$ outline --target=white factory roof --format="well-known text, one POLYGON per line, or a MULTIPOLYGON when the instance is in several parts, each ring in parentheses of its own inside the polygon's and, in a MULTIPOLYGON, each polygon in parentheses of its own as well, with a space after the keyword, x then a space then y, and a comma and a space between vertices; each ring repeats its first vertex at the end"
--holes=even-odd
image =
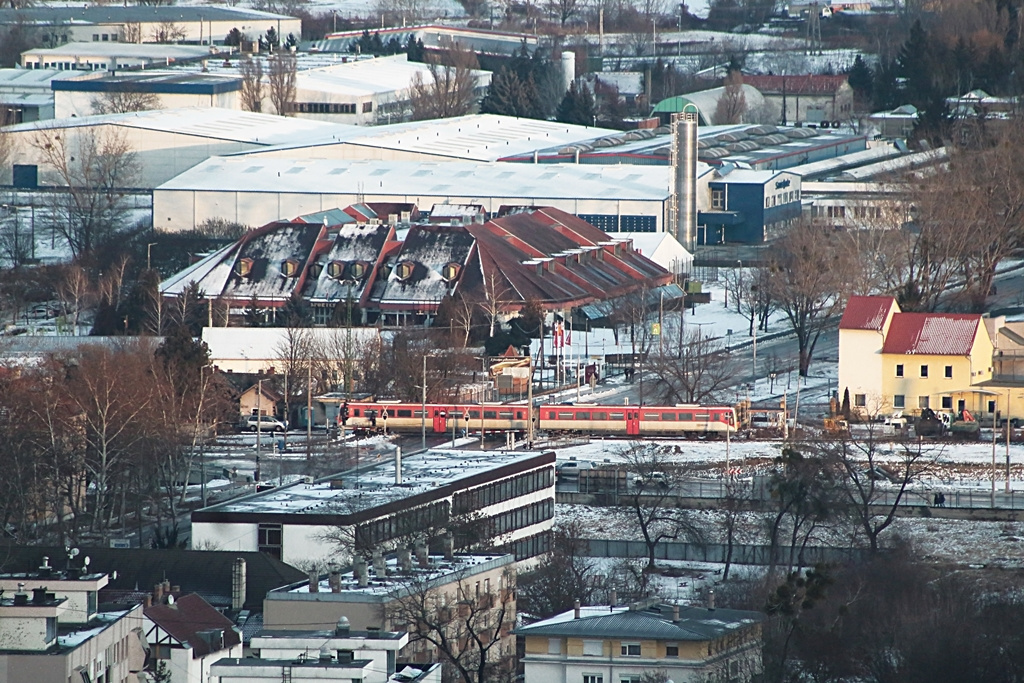
MULTIPOLYGON (((381 58, 360 60, 309 69, 298 73, 296 84, 298 90, 312 90, 356 97, 405 91, 410 87, 415 74, 419 74, 425 83, 430 82, 431 76, 428 64, 416 62, 409 62, 405 53, 381 58)), ((482 85, 489 83, 489 72, 477 70, 473 72, 478 81, 483 80, 482 85)))
POLYGON ((342 195, 347 194, 386 195, 410 197, 476 197, 548 199, 585 199, 663 201, 669 196, 669 168, 664 166, 441 162, 352 161, 334 160, 298 160, 256 157, 233 156, 213 158, 201 163, 163 184, 157 190, 311 194, 342 195))
POLYGON ((110 125, 129 127, 164 133, 177 134, 263 145, 339 139, 357 127, 348 125, 220 108, 189 107, 58 119, 10 126, 11 132, 32 131, 40 128, 53 129, 110 125))
POLYGON ((429 450, 402 459, 402 485, 395 486, 395 465, 392 460, 357 474, 347 473, 336 478, 344 478, 345 488, 333 488, 330 480, 322 480, 312 484, 300 483, 274 489, 206 508, 205 512, 308 515, 346 515, 374 508, 429 492, 500 467, 543 457, 535 453, 495 451, 429 450))
MULTIPOLYGON (((289 337, 295 331, 282 327, 254 328, 226 327, 203 327, 202 340, 208 345, 210 361, 215 364, 219 361, 248 360, 279 362, 286 356, 290 342, 289 337)), ((308 341, 327 349, 340 349, 350 337, 358 345, 392 335, 375 327, 332 328, 325 327, 303 329, 303 341, 308 341)), ((174 294, 161 285, 161 291, 166 295, 174 294)))
POLYGON ((67 72, 53 69, 0 68, 0 92, 24 91, 28 90, 48 92, 52 101, 52 93, 50 89, 50 82, 55 78, 67 76, 67 72))
POLYGON ((117 57, 147 59, 187 59, 211 55, 211 47, 205 46, 147 43, 107 42, 83 42, 66 43, 52 48, 34 48, 23 52, 21 56, 67 56, 71 55, 83 57, 117 57))
MULTIPOLYGON (((444 119, 402 123, 371 127, 359 127, 343 140, 342 145, 420 153, 469 161, 495 161, 552 147, 559 147, 613 134, 620 131, 532 119, 488 114, 478 114, 444 119)), ((311 144, 297 144, 289 147, 313 146, 311 144)), ((329 141, 318 144, 339 144, 329 141)))

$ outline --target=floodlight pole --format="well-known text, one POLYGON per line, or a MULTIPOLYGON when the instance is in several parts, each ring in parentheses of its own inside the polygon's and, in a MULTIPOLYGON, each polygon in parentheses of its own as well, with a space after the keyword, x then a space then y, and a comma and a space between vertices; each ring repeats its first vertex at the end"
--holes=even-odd
POLYGON ((422 358, 423 368, 421 389, 422 391, 421 416, 421 449, 426 450, 426 395, 427 391, 426 386, 426 378, 427 354, 425 353, 422 358))

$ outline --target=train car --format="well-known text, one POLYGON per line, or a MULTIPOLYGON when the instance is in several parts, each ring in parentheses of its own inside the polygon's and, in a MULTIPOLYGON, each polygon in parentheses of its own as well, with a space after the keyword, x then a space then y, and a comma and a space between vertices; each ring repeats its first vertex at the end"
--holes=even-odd
MULTIPOLYGON (((528 427, 529 414, 526 404, 503 404, 459 405, 426 403, 426 427, 428 432, 436 434, 450 433, 455 430, 495 432, 516 431, 525 432, 528 427)), ((424 404, 394 401, 378 401, 374 402, 351 402, 347 403, 349 416, 345 426, 358 430, 399 432, 404 433, 422 431, 424 404)))
POLYGON ((731 407, 723 406, 678 405, 674 406, 614 406, 591 404, 540 406, 539 428, 544 431, 569 431, 594 434, 611 434, 634 436, 725 435, 726 431, 736 432, 735 410, 731 407))
MULTIPOLYGON (((538 429, 542 431, 631 436, 652 436, 725 435, 726 431, 736 432, 735 408, 724 406, 706 406, 687 404, 671 406, 649 406, 576 404, 572 405, 543 405, 535 409, 538 429)), ((435 434, 445 434, 465 429, 470 432, 527 432, 530 413, 526 404, 476 404, 464 405, 431 403, 426 405, 426 431, 435 434)), ((401 432, 419 432, 424 425, 423 404, 395 401, 347 402, 349 414, 346 426, 356 430, 401 432)))

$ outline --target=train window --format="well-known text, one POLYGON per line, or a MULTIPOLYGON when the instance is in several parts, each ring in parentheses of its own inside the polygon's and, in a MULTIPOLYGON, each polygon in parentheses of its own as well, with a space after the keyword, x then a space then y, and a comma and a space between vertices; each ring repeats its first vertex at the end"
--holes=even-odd
POLYGON ((680 413, 680 420, 683 421, 692 421, 693 419, 693 414, 691 413, 680 413))
POLYGON ((713 413, 710 418, 714 421, 719 421, 720 419, 720 414, 718 413, 713 413))
POLYGON ((694 418, 698 421, 708 421, 709 419, 709 414, 707 413, 697 413, 694 418))
POLYGON ((593 420, 601 420, 603 421, 608 419, 608 414, 604 412, 593 412, 593 420))
POLYGON ((400 418, 408 418, 412 417, 412 411, 408 409, 400 409, 396 411, 396 416, 400 418))
POLYGON ((484 410, 484 419, 497 419, 497 411, 491 410, 484 410))
POLYGON ((574 420, 574 413, 570 412, 565 412, 563 413, 558 413, 558 419, 563 420, 574 420))
POLYGON ((643 418, 646 421, 656 421, 660 419, 660 413, 644 413, 643 418))
POLYGON ((614 412, 610 413, 610 419, 613 420, 623 420, 624 418, 624 413, 620 412, 614 412))
POLYGON ((666 412, 662 414, 662 420, 671 421, 675 421, 677 417, 675 413, 666 412))
POLYGON ((460 412, 454 411, 450 411, 449 415, 448 416, 450 419, 457 420, 461 419, 464 415, 460 412))
POLYGON ((590 412, 577 412, 575 418, 577 420, 590 420, 590 412))
POLYGON ((480 417, 480 411, 478 410, 470 410, 469 412, 471 419, 479 419, 480 417))
POLYGON ((412 416, 416 418, 421 418, 422 420, 423 415, 423 411, 421 410, 414 410, 412 416))
POLYGON ((501 411, 498 416, 502 419, 507 419, 511 420, 512 418, 512 411, 501 411))
POLYGON ((556 415, 555 411, 548 411, 546 415, 546 419, 556 419, 556 415))
POLYGON ((358 417, 360 416, 360 409, 357 408, 353 410, 353 416, 358 417))
POLYGON ((516 411, 515 413, 517 421, 518 420, 522 420, 523 418, 523 412, 521 411, 516 411))

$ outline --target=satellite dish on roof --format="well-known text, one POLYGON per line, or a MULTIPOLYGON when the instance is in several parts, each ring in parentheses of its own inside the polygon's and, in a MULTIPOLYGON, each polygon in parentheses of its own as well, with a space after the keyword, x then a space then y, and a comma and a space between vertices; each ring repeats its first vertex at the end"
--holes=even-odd
POLYGON ((77 548, 71 548, 68 552, 68 557, 70 558, 74 558, 78 556, 80 554, 80 550, 77 548))
POLYGON ((83 566, 88 567, 92 559, 88 556, 86 556, 83 561, 83 566))
POLYGON ((167 598, 167 604, 169 605, 173 605, 175 601, 175 599, 173 595, 168 595, 167 598))

